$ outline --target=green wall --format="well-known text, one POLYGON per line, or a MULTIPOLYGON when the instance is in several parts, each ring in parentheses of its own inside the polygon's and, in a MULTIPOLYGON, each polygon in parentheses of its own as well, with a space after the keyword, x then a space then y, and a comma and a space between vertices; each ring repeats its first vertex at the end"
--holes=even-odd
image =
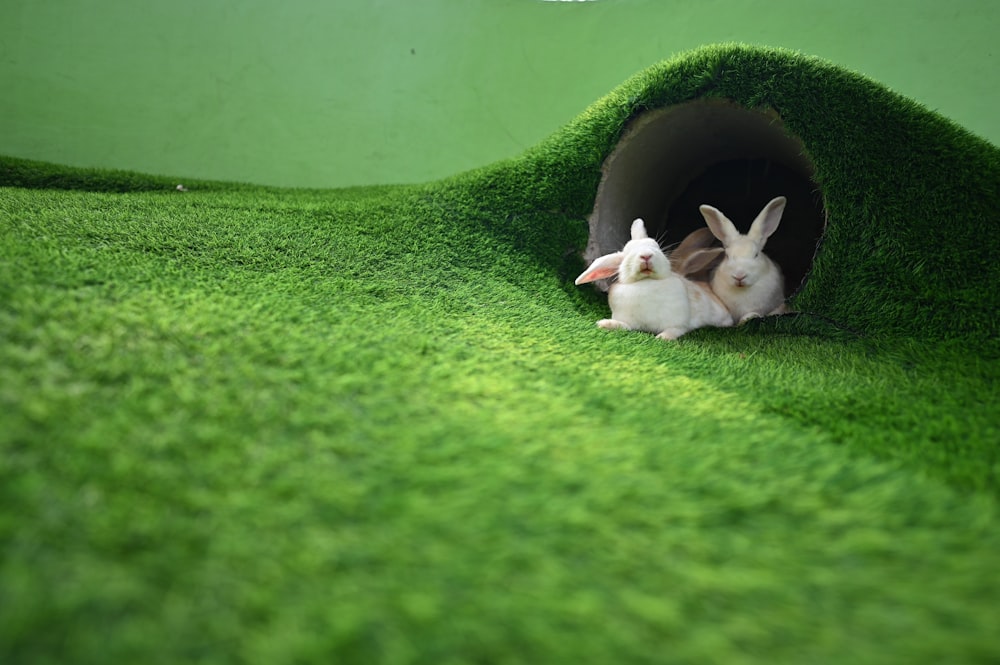
POLYGON ((822 57, 866 74, 915 99, 995 143, 1000 143, 1000 80, 996 51, 1000 4, 994 0, 903 1, 597 0, 590 2, 548 2, 541 0, 361 0, 351 1, 175 0, 171 2, 38 0, 4 0, 0 5, 0 153, 82 166, 102 166, 184 176, 310 187, 431 180, 517 154, 552 132, 633 73, 672 54, 707 43, 734 41, 791 48, 822 57))

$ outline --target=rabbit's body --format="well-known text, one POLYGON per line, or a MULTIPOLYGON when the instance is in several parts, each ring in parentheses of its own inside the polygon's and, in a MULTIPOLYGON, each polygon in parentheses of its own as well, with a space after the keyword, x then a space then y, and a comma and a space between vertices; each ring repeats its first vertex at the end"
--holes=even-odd
POLYGON ((764 256, 766 268, 761 269, 753 283, 739 282, 732 276, 732 272, 726 272, 721 265, 712 276, 711 286, 715 294, 725 305, 736 322, 742 322, 757 317, 783 313, 785 309, 784 302, 784 280, 779 268, 768 258, 764 256))
POLYGON ((682 278, 668 271, 668 276, 642 279, 634 282, 613 284, 609 290, 608 301, 611 308, 611 319, 599 320, 598 325, 603 328, 625 328, 631 330, 638 330, 659 335, 667 339, 674 339, 691 329, 686 325, 690 319, 690 305, 687 291, 682 278))
POLYGON ((692 314, 691 319, 692 329, 707 326, 720 327, 733 326, 734 318, 730 311, 705 282, 694 282, 685 279, 692 314))
POLYGON ((642 219, 636 219, 631 227, 632 238, 621 251, 600 257, 575 281, 577 285, 617 275, 619 279, 609 289, 608 299, 612 312, 611 318, 598 321, 597 326, 607 329, 639 330, 652 333, 663 339, 673 340, 693 329, 707 325, 732 325, 732 319, 724 307, 707 288, 685 279, 673 271, 667 258, 656 241, 648 237, 642 219))
POLYGON ((786 201, 785 197, 776 197, 764 207, 752 224, 747 234, 740 234, 733 223, 720 211, 709 205, 701 205, 700 209, 710 230, 723 243, 724 257, 712 274, 711 289, 731 313, 735 321, 741 323, 751 318, 786 312, 784 300, 784 278, 781 270, 763 251, 766 241, 779 225, 786 201))

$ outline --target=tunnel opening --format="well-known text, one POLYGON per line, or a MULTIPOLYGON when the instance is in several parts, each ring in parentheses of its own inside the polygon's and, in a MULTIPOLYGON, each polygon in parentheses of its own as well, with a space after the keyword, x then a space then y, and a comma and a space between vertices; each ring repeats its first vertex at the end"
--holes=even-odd
MULTIPOLYGON (((789 199, 779 228, 768 241, 764 251, 780 266, 785 276, 786 298, 796 294, 805 284, 826 226, 827 217, 822 192, 812 163, 801 140, 788 131, 774 110, 751 110, 725 99, 703 99, 655 110, 639 116, 629 126, 603 166, 602 177, 589 221, 590 235, 584 258, 589 262, 602 255, 617 251, 628 241, 631 222, 638 217, 644 218, 648 231, 667 251, 695 230, 706 226, 697 206, 706 202, 724 212, 741 232, 746 232, 758 212, 774 197, 782 195, 789 199)), ((608 283, 597 285, 606 291, 608 283)))

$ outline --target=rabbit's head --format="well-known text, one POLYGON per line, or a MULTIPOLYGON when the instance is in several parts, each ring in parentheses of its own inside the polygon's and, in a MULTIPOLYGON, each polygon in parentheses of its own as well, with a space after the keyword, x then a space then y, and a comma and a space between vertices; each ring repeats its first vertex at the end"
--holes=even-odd
POLYGON ((599 257, 574 281, 578 285, 618 275, 618 283, 624 284, 636 282, 645 279, 664 279, 672 275, 670 263, 656 240, 649 237, 642 219, 635 219, 631 227, 631 238, 621 251, 599 257))
POLYGON ((719 210, 709 205, 701 205, 699 208, 712 234, 722 242, 725 252, 722 262, 716 269, 716 279, 725 278, 731 286, 739 288, 751 286, 774 268, 771 260, 762 252, 767 240, 778 227, 786 202, 785 197, 779 196, 770 201, 755 218, 747 234, 740 234, 733 223, 719 210))

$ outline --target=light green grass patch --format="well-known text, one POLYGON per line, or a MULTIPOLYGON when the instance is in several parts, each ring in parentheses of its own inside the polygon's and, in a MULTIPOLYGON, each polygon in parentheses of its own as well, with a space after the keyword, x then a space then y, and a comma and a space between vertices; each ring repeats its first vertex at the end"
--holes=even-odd
POLYGON ((560 274, 461 219, 433 234, 412 191, 325 198, 314 193, 114 194, 3 190, 3 343, 0 347, 0 399, 4 414, 0 536, 4 543, 1 645, 10 662, 280 662, 334 660, 341 662, 891 662, 972 661, 995 652, 997 520, 991 438, 996 427, 993 364, 966 366, 953 348, 858 338, 815 321, 764 322, 736 330, 702 331, 671 345, 639 333, 608 333, 593 326, 606 306, 560 274))

